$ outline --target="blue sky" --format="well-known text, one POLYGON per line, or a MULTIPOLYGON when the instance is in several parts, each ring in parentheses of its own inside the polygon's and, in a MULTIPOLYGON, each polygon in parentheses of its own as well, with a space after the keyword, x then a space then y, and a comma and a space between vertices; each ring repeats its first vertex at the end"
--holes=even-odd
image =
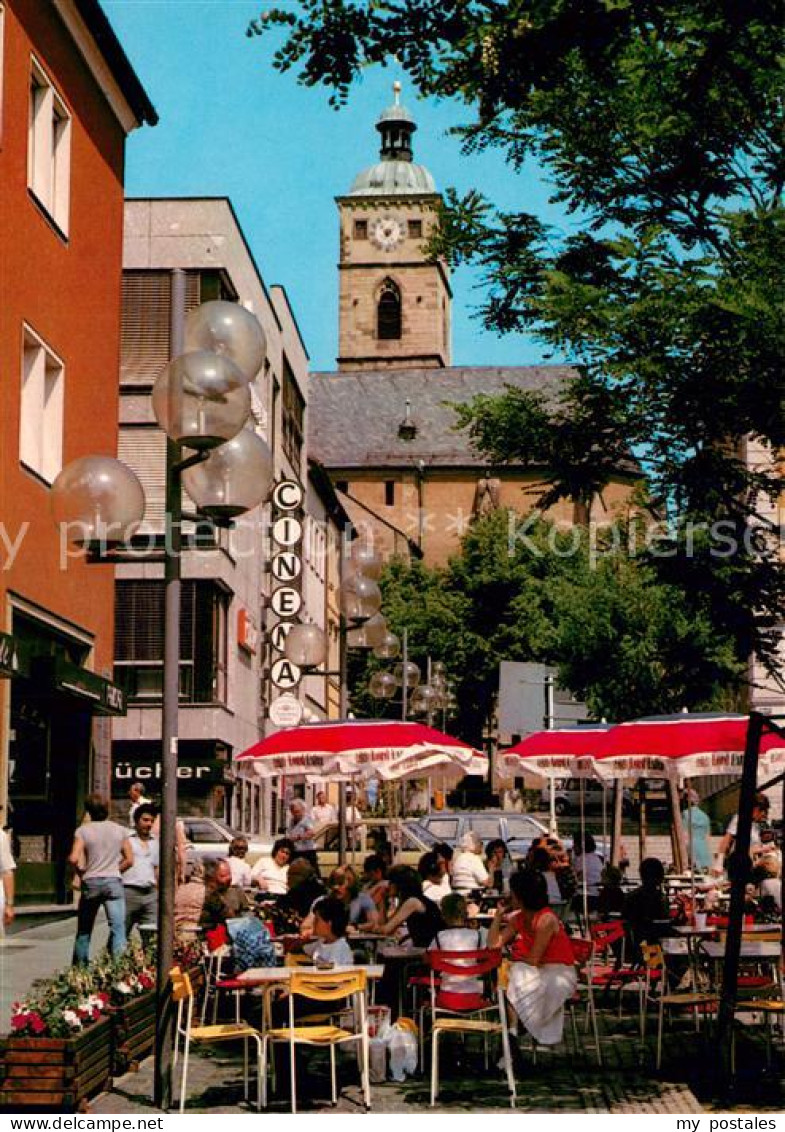
MULTIPOLYGON (((403 100, 416 117, 415 159, 429 167, 440 190, 452 185, 462 192, 474 188, 492 197, 499 206, 540 212, 555 219, 559 214, 547 205, 547 191, 535 168, 517 176, 497 153, 465 157, 447 130, 467 118, 461 106, 422 102, 395 68, 368 70, 343 110, 330 109, 325 90, 299 87, 292 72, 282 75, 272 69, 273 41, 245 37, 248 21, 258 15, 262 5, 248 0, 103 0, 104 8, 161 118, 158 126, 134 132, 128 140, 126 190, 129 196, 230 196, 265 281, 286 286, 315 369, 333 369, 337 344, 337 278, 338 232, 335 196, 347 191, 355 173, 378 158, 378 133, 373 127, 380 110, 392 101, 391 85, 396 76, 404 82, 403 100)), ((453 363, 465 365, 530 364, 544 360, 541 347, 523 337, 490 335, 471 314, 479 299, 474 274, 464 268, 453 274, 454 300, 453 363)))

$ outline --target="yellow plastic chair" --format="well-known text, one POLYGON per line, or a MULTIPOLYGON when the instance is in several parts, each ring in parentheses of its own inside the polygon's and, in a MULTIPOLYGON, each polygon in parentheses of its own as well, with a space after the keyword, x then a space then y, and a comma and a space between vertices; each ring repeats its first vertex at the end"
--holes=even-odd
POLYGON ((176 966, 170 972, 173 1002, 177 1004, 177 1012, 173 1061, 173 1070, 175 1070, 180 1056, 180 1048, 182 1044, 182 1067, 179 1111, 183 1114, 187 1089, 187 1076, 191 1043, 236 1041, 244 1040, 244 1098, 248 1100, 249 1041, 254 1040, 257 1045, 257 1111, 262 1107, 262 1039, 258 1031, 244 1022, 193 1026, 194 994, 189 975, 176 966))
POLYGON ((335 1050, 338 1045, 356 1043, 360 1045, 362 1084, 366 1110, 371 1108, 369 1065, 369 1047, 366 997, 367 979, 365 970, 332 973, 315 970, 294 969, 287 986, 289 1001, 289 1027, 266 1030, 262 1037, 261 1071, 262 1105, 267 1106, 267 1068, 270 1043, 288 1043, 290 1052, 291 1098, 291 1112, 296 1113, 296 1045, 303 1045, 330 1048, 331 1100, 333 1105, 337 1104, 337 1087, 335 1050), (331 1024, 297 1024, 294 1012, 294 1001, 297 996, 321 1003, 337 1003, 348 998, 352 998, 354 1026, 352 1030, 331 1024))

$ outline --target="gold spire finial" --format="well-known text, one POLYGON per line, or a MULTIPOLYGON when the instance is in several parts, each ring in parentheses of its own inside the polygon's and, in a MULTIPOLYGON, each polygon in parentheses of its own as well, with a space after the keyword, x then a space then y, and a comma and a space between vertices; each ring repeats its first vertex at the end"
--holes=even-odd
POLYGON ((402 88, 402 84, 397 79, 393 83, 394 102, 395 106, 400 105, 400 96, 402 88))

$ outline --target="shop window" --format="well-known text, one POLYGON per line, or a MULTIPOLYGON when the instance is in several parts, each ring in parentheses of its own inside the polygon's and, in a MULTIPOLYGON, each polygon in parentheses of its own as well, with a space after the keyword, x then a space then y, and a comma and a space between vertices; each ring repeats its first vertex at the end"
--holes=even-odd
POLYGON ((63 447, 64 365, 29 328, 24 327, 19 454, 20 461, 48 483, 52 483, 62 468, 63 447))
POLYGON ((30 109, 28 139, 28 186, 37 201, 50 217, 62 233, 67 235, 70 192, 71 119, 64 102, 38 62, 33 58, 30 85, 30 109))
MULTIPOLYGON (((179 690, 180 701, 186 703, 227 703, 227 626, 230 595, 213 582, 183 581, 181 594, 179 690)), ((115 620, 115 678, 134 702, 160 702, 163 690, 163 663, 164 587, 161 581, 121 581, 116 584, 115 620)))
POLYGON ((401 303, 401 293, 396 284, 388 278, 382 285, 377 306, 377 337, 381 340, 387 340, 400 339, 402 335, 401 303))

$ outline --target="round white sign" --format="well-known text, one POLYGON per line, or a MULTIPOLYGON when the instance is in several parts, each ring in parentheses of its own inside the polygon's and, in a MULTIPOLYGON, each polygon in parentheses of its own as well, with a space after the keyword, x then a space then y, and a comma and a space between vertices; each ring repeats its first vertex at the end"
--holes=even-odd
POLYGON ((294 617, 298 615, 302 606, 302 596, 299 591, 289 586, 281 586, 275 590, 271 596, 270 602, 273 612, 280 617, 294 617))
POLYGON ((302 540, 303 532, 303 525, 300 520, 290 515, 284 515, 275 521, 272 528, 272 538, 277 545, 283 547, 292 547, 296 545, 302 540))
POLYGON ((296 580, 300 575, 302 568, 302 561, 295 552, 286 550, 278 553, 271 559, 271 573, 276 580, 284 583, 296 580))
POLYGON ((283 480, 274 488, 272 499, 274 507, 280 511, 294 511, 302 507, 304 499, 304 491, 301 485, 295 481, 289 480, 283 480))
POLYGON ((298 725, 302 720, 304 711, 303 704, 293 695, 285 693, 271 702, 269 709, 269 716, 272 723, 277 727, 285 728, 298 725))
POLYGON ((270 679, 275 686, 283 690, 290 690, 299 684, 302 674, 300 667, 284 657, 274 661, 270 671, 270 679))
POLYGON ((278 652, 285 652, 286 639, 295 622, 278 622, 272 629, 270 633, 270 641, 273 648, 278 652))

